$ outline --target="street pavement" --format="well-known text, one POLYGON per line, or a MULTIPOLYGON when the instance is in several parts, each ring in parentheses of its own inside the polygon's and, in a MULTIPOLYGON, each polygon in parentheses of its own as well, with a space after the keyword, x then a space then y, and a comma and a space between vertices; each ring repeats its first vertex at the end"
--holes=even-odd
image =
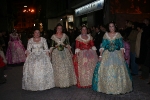
POLYGON ((49 90, 44 91, 40 91, 36 92, 22 90, 22 66, 17 66, 13 67, 8 67, 6 71, 5 69, 5 73, 7 74, 7 83, 0 85, 0 100, 150 100, 150 85, 147 84, 148 80, 141 80, 137 77, 139 76, 133 76, 133 84, 134 90, 130 93, 123 95, 109 95, 101 93, 96 92, 89 88, 81 89, 83 88, 77 88, 76 86, 72 86, 68 88, 53 88, 49 90))

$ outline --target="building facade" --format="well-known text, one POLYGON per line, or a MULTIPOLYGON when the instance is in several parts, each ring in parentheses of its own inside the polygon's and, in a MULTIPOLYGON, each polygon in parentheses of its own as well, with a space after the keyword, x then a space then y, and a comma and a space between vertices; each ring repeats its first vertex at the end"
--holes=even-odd
MULTIPOLYGON (((80 1, 78 0, 78 4, 76 0, 76 3, 72 2, 71 7, 74 11, 74 17, 75 23, 74 23, 76 27, 78 27, 84 24, 85 25, 87 25, 89 27, 100 25, 104 23, 103 19, 104 17, 104 0, 86 0, 80 1)), ((71 3, 71 0, 70 1, 71 3)))

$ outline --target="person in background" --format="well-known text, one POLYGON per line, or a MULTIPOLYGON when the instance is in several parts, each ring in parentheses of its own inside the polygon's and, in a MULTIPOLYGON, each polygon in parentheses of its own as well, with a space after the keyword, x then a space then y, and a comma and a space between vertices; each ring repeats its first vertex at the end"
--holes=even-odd
POLYGON ((139 56, 140 60, 140 64, 142 67, 144 63, 147 55, 148 49, 148 47, 146 43, 147 43, 150 36, 150 28, 149 21, 150 20, 146 19, 144 21, 144 25, 143 23, 142 28, 143 31, 141 36, 140 49, 140 55, 139 56))
POLYGON ((6 83, 6 78, 4 76, 4 67, 6 66, 7 62, 4 54, 2 50, 2 47, 0 45, 0 84, 2 84, 6 83))
MULTIPOLYGON (((150 66, 150 36, 149 39, 146 44, 147 44, 148 48, 148 49, 145 61, 143 67, 142 65, 142 70, 141 77, 139 78, 144 79, 148 79, 149 78, 150 66)), ((150 83, 150 79, 148 83, 149 85, 150 83)))
POLYGON ((142 64, 141 58, 140 54, 141 56, 140 52, 141 54, 141 44, 142 46, 141 41, 143 34, 143 30, 142 26, 144 26, 140 23, 138 23, 137 28, 138 31, 135 45, 135 49, 136 59, 136 63, 137 63, 139 68, 141 68, 142 64))
POLYGON ((87 33, 88 35, 89 33, 92 37, 92 32, 90 28, 88 28, 87 33))
POLYGON ((106 31, 105 25, 100 25, 100 30, 105 33, 106 31))
POLYGON ((128 40, 127 37, 123 36, 123 43, 125 51, 124 57, 128 65, 129 68, 130 62, 130 45, 128 40))
POLYGON ((26 50, 27 48, 27 43, 28 39, 26 31, 25 31, 21 33, 21 39, 22 43, 26 50))
POLYGON ((105 33, 98 28, 100 27, 96 27, 96 34, 94 38, 94 43, 97 49, 96 51, 99 56, 100 52, 99 54, 100 45, 102 43, 102 39, 104 34, 105 33))
POLYGON ((14 32, 10 34, 10 37, 7 50, 6 55, 6 57, 8 64, 19 64, 25 62, 26 57, 25 54, 25 49, 19 37, 19 35, 18 35, 16 30, 14 30, 14 32))
POLYGON ((128 37, 128 38, 130 45, 131 50, 130 53, 131 63, 131 67, 132 75, 138 75, 138 65, 136 63, 136 56, 135 49, 136 45, 135 47, 136 43, 136 41, 138 32, 137 27, 137 23, 132 23, 132 30, 128 37))
POLYGON ((0 44, 3 51, 5 52, 5 46, 6 48, 5 40, 4 40, 2 31, 0 31, 0 44))
POLYGON ((74 55, 75 52, 75 32, 74 34, 73 30, 70 29, 69 32, 69 36, 68 34, 69 38, 69 40, 71 47, 71 49, 74 55))
MULTIPOLYGON (((150 72, 150 37, 148 36, 148 34, 150 34, 150 33, 145 33, 145 36, 147 34, 147 37, 145 39, 147 40, 145 41, 145 45, 147 49, 147 52, 145 57, 145 60, 143 66, 142 66, 141 71, 143 72, 141 73, 140 79, 146 79, 149 78, 149 72, 150 72)), ((147 32, 148 32, 149 29, 148 29, 148 25, 144 27, 147 27, 147 29, 144 30, 147 30, 147 32)), ((148 84, 150 84, 150 79, 149 81, 148 84)), ((145 22, 145 26, 147 22, 145 22)), ((145 52, 146 52, 146 49, 145 52)), ((150 27, 149 27, 150 28, 150 27)))
POLYGON ((9 37, 8 33, 5 32, 7 31, 2 31, 2 36, 4 40, 5 44, 3 47, 4 54, 6 55, 6 53, 8 46, 9 37))
POLYGON ((91 29, 92 33, 91 36, 94 38, 96 34, 96 27, 94 25, 91 29))
MULTIPOLYGON (((130 34, 132 30, 132 22, 127 20, 126 23, 126 28, 124 30, 124 36, 128 37, 130 34)), ((122 33, 122 35, 123 35, 123 34, 122 33)))

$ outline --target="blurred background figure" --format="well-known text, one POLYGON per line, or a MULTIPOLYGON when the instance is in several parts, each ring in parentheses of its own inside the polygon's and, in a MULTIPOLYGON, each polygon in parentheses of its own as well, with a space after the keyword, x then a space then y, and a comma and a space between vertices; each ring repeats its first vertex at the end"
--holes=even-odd
POLYGON ((25 54, 25 50, 19 37, 19 35, 18 35, 16 30, 14 30, 14 32, 10 34, 10 36, 8 45, 7 54, 6 52, 6 57, 8 64, 18 64, 24 62, 25 62, 26 57, 25 54))

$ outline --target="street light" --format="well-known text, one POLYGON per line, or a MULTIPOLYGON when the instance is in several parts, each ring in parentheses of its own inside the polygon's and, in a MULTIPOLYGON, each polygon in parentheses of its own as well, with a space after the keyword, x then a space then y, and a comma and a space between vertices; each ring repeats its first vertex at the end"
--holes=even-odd
POLYGON ((25 4, 24 7, 27 7, 25 4))
POLYGON ((31 12, 34 12, 34 9, 32 9, 31 12))

